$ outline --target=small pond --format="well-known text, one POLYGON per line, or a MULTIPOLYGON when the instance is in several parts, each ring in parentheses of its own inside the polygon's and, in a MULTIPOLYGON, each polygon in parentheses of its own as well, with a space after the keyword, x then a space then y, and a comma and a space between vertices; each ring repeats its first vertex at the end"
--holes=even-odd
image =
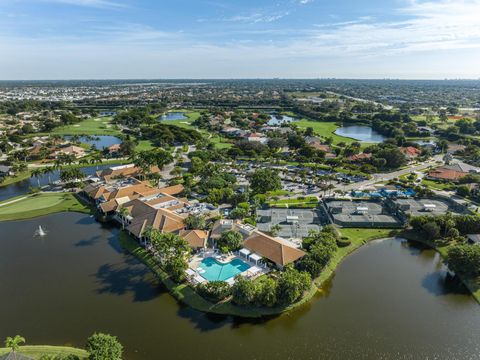
POLYGON ((183 120, 187 119, 184 112, 168 112, 163 115, 159 117, 159 120, 183 120))
MULTIPOLYGON (((84 143, 90 145, 90 146, 95 145, 96 148, 100 150, 100 149, 107 148, 113 145, 122 143, 122 140, 117 137, 108 135, 103 135, 99 136, 93 135, 95 136, 82 136, 77 139, 82 143, 84 143)), ((64 139, 68 141, 72 139, 74 137, 69 135, 64 137, 64 139)))
POLYGON ((378 133, 368 126, 343 126, 338 128, 335 132, 335 134, 341 136, 357 140, 361 142, 372 143, 379 143, 383 142, 386 138, 382 135, 378 133))
POLYGON ((271 114, 270 115, 271 119, 268 121, 267 125, 270 126, 279 126, 284 124, 288 124, 293 122, 297 120, 296 119, 290 116, 285 115, 271 114))

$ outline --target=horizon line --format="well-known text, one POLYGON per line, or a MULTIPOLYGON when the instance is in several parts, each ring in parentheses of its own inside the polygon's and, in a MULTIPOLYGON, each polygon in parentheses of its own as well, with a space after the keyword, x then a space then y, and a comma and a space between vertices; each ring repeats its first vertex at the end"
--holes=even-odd
POLYGON ((120 78, 73 78, 29 79, 0 79, 0 82, 20 82, 63 81, 180 81, 223 81, 227 80, 231 81, 250 80, 350 80, 367 81, 371 80, 392 81, 480 81, 480 77, 476 78, 415 78, 383 77, 304 77, 235 77, 230 78, 226 77, 202 77, 180 78, 120 78))

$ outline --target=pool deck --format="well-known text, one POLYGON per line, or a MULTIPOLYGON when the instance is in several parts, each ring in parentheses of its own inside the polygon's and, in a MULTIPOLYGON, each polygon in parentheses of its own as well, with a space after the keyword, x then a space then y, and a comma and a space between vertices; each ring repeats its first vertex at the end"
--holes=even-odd
MULTIPOLYGON (((199 276, 203 278, 201 274, 197 270, 200 266, 203 260, 210 257, 214 259, 223 264, 229 263, 235 259, 239 259, 244 262, 250 265, 250 269, 246 270, 237 275, 243 276, 251 280, 258 278, 258 277, 268 273, 270 270, 266 267, 261 266, 263 265, 258 265, 246 258, 239 256, 235 254, 220 254, 212 250, 207 250, 207 251, 194 254, 192 258, 189 263, 189 268, 195 272, 199 276), (251 269, 254 267, 261 270, 253 273, 251 269)), ((226 281, 233 286, 234 280, 235 279, 231 278, 226 281)))

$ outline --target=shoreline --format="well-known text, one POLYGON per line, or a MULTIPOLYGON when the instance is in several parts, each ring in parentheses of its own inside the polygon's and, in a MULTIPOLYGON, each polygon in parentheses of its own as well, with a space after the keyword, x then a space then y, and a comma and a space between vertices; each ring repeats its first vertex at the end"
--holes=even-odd
MULTIPOLYGON (((271 308, 242 308, 228 301, 213 303, 203 298, 188 284, 178 284, 171 280, 168 274, 161 269, 150 254, 134 239, 124 231, 119 232, 118 240, 121 246, 129 253, 147 266, 167 289, 172 296, 180 302, 194 309, 207 313, 248 318, 261 318, 281 315, 294 310, 309 302, 317 293, 321 293, 326 283, 333 275, 344 259, 362 247, 374 241, 381 241, 398 238, 423 244, 436 251, 444 259, 446 253, 430 242, 411 236, 406 232, 400 232, 390 228, 391 234, 387 235, 383 233, 374 234, 369 237, 357 239, 350 238, 351 244, 346 247, 339 247, 335 255, 317 278, 313 279, 309 290, 307 290, 300 300, 293 304, 271 308)), ((15 213, 11 215, 0 215, 0 221, 20 221, 65 212, 74 212, 88 214, 92 214, 92 209, 86 204, 82 198, 72 193, 39 193, 41 194, 15 197, 7 200, 5 206, 12 205, 35 196, 67 196, 73 199, 64 200, 52 206, 25 212, 15 213), (82 208, 72 208, 64 203, 70 200, 74 200, 82 208)), ((459 277, 475 300, 480 304, 480 288, 469 281, 459 277)), ((356 230, 361 232, 361 228, 356 230)))
MULTIPOLYGON (((436 251, 444 261, 446 253, 447 252, 443 251, 447 247, 439 247, 435 246, 435 244, 423 239, 419 238, 415 236, 411 236, 412 235, 406 232, 402 234, 402 238, 408 241, 416 242, 424 245, 436 251)), ((476 302, 480 305, 480 285, 474 285, 473 282, 475 280, 465 279, 460 276, 455 274, 462 283, 467 289, 476 302)))
POLYGON ((349 246, 344 248, 340 248, 333 260, 325 267, 320 276, 312 280, 310 289, 304 294, 300 300, 291 305, 271 308, 243 308, 235 305, 230 302, 220 302, 215 304, 203 298, 188 284, 178 284, 169 279, 169 275, 160 268, 151 255, 142 247, 129 235, 123 230, 119 235, 119 242, 126 251, 143 263, 149 268, 168 290, 171 295, 180 302, 196 310, 212 314, 231 316, 254 319, 265 318, 282 315, 295 310, 308 303, 314 298, 316 294, 323 292, 322 288, 345 258, 363 246, 375 240, 386 240, 394 237, 375 236, 362 240, 354 242, 349 246), (345 248, 345 252, 340 250, 345 248))
MULTIPOLYGON (((74 355, 79 357, 80 359, 85 360, 88 358, 88 353, 86 350, 78 348, 66 346, 37 345, 26 345, 20 347, 16 353, 22 355, 29 356, 36 360, 41 358, 41 356, 46 355, 52 356, 63 355, 74 355)), ((0 348, 0 356, 8 354, 11 350, 7 348, 0 348)))
POLYGON ((0 203, 0 222, 5 221, 14 221, 27 220, 39 217, 65 212, 74 212, 86 214, 92 214, 92 209, 81 197, 74 193, 68 192, 54 192, 50 193, 46 192, 42 192, 35 194, 28 194, 10 198, 0 203), (59 201, 52 203, 47 203, 46 207, 41 207, 34 209, 25 209, 24 211, 22 206, 27 206, 29 202, 41 200, 49 201, 56 198, 59 201), (3 210, 9 207, 20 207, 12 212, 4 212, 3 210), (27 201, 27 205, 22 204, 27 201))

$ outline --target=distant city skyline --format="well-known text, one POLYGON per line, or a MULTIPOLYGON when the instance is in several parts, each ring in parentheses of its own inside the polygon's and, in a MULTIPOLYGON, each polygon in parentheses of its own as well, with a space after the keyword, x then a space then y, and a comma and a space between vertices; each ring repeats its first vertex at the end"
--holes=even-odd
POLYGON ((430 1, 408 0, 327 1, 321 0, 181 0, 171 1, 135 0, 0 0, 0 80, 77 79, 274 78, 461 79, 480 79, 480 0, 446 0, 430 1))

